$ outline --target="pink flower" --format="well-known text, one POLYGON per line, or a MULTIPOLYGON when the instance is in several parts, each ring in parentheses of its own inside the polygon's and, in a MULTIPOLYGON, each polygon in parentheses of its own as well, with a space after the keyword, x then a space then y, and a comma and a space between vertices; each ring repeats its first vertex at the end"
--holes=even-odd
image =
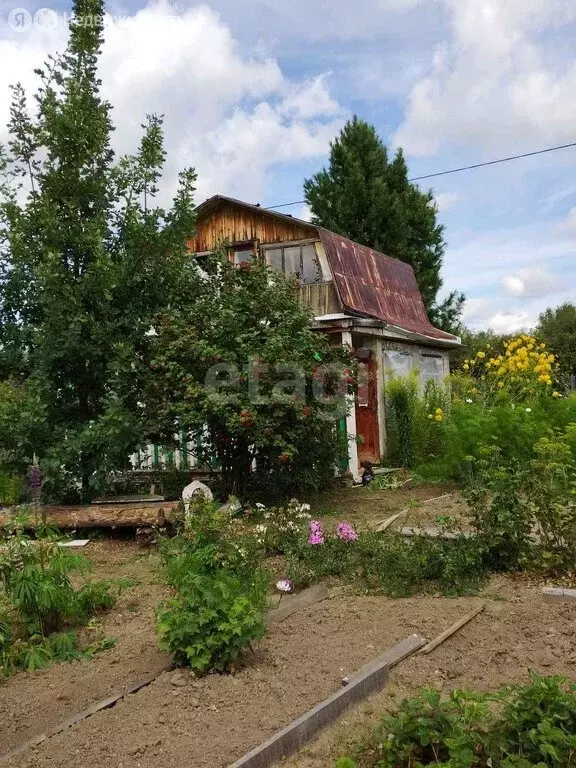
POLYGON ((358 535, 352 526, 346 521, 343 521, 337 525, 336 531, 338 539, 349 541, 354 541, 358 539, 358 535))
POLYGON ((320 545, 324 544, 324 536, 323 532, 322 525, 319 521, 314 520, 309 523, 310 533, 308 543, 312 545, 320 545))

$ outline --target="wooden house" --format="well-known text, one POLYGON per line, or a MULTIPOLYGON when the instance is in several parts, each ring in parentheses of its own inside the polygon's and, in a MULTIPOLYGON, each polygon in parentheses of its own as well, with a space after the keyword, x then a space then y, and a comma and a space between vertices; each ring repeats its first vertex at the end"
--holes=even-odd
POLYGON ((418 371, 422 386, 431 379, 441 382, 449 373, 448 351, 461 343, 459 339, 434 327, 429 321, 411 266, 327 230, 291 216, 222 196, 214 196, 199 206, 197 212, 197 234, 190 242, 190 251, 200 256, 225 244, 231 260, 237 263, 263 258, 271 267, 300 276, 302 298, 314 311, 314 327, 357 351, 363 382, 346 422, 349 441, 349 468, 355 478, 359 477, 361 463, 366 460, 378 465, 384 455, 386 435, 384 388, 387 377, 418 371))

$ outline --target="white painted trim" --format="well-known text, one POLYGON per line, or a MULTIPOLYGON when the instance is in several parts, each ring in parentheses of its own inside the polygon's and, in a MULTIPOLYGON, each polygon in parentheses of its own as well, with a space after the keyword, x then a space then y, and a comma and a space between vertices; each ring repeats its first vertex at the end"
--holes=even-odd
MULTIPOLYGON (((348 444, 348 454, 349 470, 353 478, 356 482, 360 482, 361 478, 358 453, 358 446, 356 441, 357 435, 355 400, 354 395, 348 395, 348 412, 346 418, 346 428, 348 444)), ((342 345, 353 349, 352 340, 352 335, 350 331, 342 331, 342 345)))

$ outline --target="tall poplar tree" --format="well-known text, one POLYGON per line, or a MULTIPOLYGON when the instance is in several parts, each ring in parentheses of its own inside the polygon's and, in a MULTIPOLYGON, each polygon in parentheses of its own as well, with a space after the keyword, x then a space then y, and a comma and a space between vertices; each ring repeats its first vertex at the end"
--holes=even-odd
POLYGON ((103 4, 101 0, 75 0, 67 50, 37 71, 41 83, 31 110, 22 87, 14 86, 8 145, 0 149, 0 375, 10 384, 0 392, 0 460, 18 470, 38 458, 50 490, 56 497, 70 497, 76 487, 84 499, 93 493, 106 471, 122 466, 140 438, 139 382, 146 364, 153 315, 190 292, 196 274, 187 255, 186 240, 194 231, 194 171, 184 170, 170 211, 155 204, 164 159, 162 118, 148 115, 137 153, 116 159, 111 144, 111 105, 101 98, 97 68, 103 40, 103 4))
POLYGON ((400 149, 391 161, 385 146, 372 125, 355 117, 347 123, 331 146, 329 166, 304 182, 305 198, 312 212, 312 222, 341 234, 359 243, 411 264, 413 268, 427 311, 433 321, 453 328, 457 325, 464 297, 455 292, 439 305, 437 295, 442 285, 440 273, 444 254, 444 228, 437 220, 437 209, 431 191, 423 191, 416 185, 408 181, 407 165, 400 149))

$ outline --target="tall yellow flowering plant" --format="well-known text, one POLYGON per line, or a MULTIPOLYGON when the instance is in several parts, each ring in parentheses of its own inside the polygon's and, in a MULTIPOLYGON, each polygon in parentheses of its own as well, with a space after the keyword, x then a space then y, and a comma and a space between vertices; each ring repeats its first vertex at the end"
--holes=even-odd
POLYGON ((455 393, 484 403, 488 405, 504 399, 519 403, 543 396, 561 397, 560 393, 554 388, 554 384, 558 367, 555 356, 548 351, 545 343, 539 343, 535 337, 524 334, 503 343, 502 350, 495 350, 489 345, 483 350, 478 351, 474 358, 465 360, 462 367, 463 373, 459 378, 455 393))

